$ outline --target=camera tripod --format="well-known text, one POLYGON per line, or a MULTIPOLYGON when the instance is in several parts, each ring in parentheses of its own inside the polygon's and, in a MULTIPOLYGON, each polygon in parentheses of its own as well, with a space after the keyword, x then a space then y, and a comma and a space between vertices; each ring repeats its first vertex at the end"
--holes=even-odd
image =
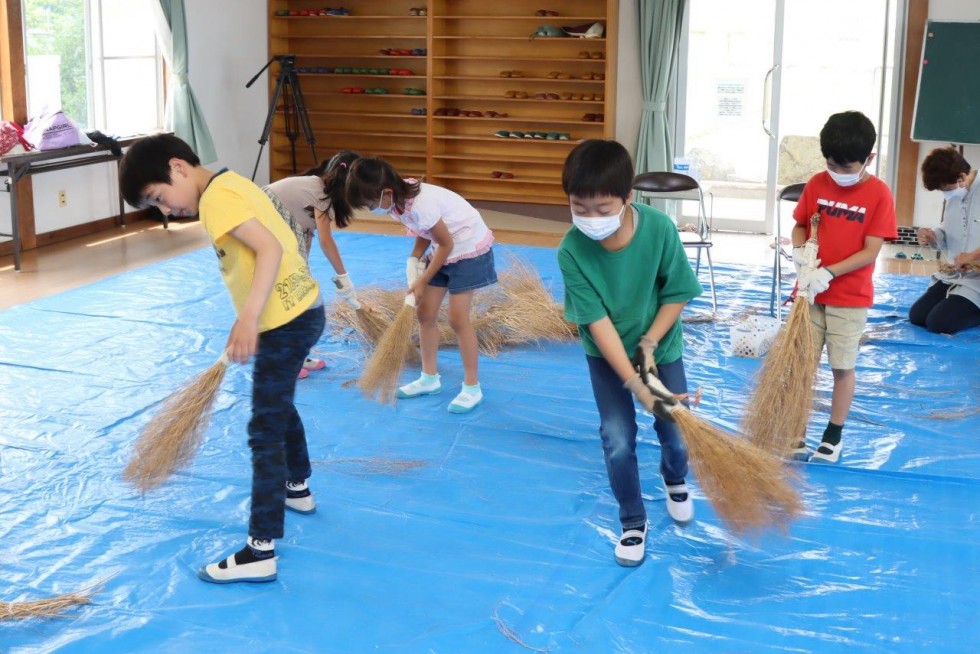
POLYGON ((275 88, 272 96, 263 130, 258 141, 260 148, 251 179, 254 181, 261 158, 262 150, 269 139, 275 114, 281 97, 285 126, 285 133, 290 143, 292 168, 293 173, 297 173, 296 140, 298 136, 298 128, 302 129, 305 140, 309 144, 314 164, 318 163, 315 147, 315 139, 297 76, 294 67, 297 55, 287 55, 276 55, 246 84, 246 88, 250 87, 267 68, 275 61, 279 61, 280 67, 275 88))

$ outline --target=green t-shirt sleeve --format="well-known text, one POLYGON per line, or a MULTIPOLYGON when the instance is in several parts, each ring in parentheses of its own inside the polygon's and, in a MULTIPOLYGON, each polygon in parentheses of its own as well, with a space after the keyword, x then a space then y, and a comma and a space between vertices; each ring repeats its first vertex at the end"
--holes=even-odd
POLYGON ((682 242, 676 229, 668 219, 669 229, 665 228, 662 233, 664 245, 663 255, 657 275, 659 291, 659 305, 683 302, 687 302, 701 295, 703 290, 689 261, 682 242))
POLYGON ((559 249, 557 257, 565 288, 564 301, 564 311, 565 319, 577 325, 587 325, 606 317, 607 311, 594 287, 589 283, 578 264, 567 250, 559 249))

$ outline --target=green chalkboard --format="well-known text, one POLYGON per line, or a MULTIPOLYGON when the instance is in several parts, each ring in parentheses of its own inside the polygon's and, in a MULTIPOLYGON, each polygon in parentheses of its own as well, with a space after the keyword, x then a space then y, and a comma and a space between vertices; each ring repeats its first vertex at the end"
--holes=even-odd
POLYGON ((980 77, 975 66, 980 60, 980 22, 950 22, 928 21, 926 25, 913 121, 912 139, 918 141, 937 141, 961 144, 980 144, 980 77))

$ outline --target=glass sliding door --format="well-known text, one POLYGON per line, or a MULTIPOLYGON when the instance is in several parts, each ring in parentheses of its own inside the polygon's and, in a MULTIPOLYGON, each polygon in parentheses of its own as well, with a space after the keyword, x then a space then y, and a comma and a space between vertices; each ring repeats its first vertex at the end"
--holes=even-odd
MULTIPOLYGON (((826 0, 816 3, 806 0, 690 0, 680 62, 677 155, 687 159, 710 194, 714 228, 767 233, 772 231, 776 192, 781 186, 805 180, 825 166, 819 150, 818 132, 830 114, 851 109, 862 111, 874 122, 881 136, 876 152, 891 143, 895 39, 897 19, 896 0, 826 0)), ((875 164, 887 166, 888 156, 878 156, 875 164)))

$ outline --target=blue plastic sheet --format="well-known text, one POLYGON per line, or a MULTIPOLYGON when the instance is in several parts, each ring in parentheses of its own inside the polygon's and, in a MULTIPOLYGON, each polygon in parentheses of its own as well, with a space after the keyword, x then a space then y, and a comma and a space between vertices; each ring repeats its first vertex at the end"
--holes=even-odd
MULTIPOLYGON (((312 516, 288 515, 276 583, 217 587, 197 580, 197 568, 240 547, 247 523, 250 470, 245 428, 249 412, 250 370, 231 367, 202 449, 190 468, 144 497, 122 483, 121 472, 140 428, 174 387, 216 360, 234 317, 209 248, 0 313, 0 601, 26 601, 94 587, 93 602, 52 620, 0 621, 0 652, 672 652, 976 652, 980 644, 975 603, 978 575, 980 329, 951 338, 929 334, 906 323, 907 309, 927 283, 924 278, 880 275, 840 464, 801 466, 806 515, 786 533, 744 541, 725 530, 695 484, 697 521, 683 529, 668 520, 658 476, 659 450, 650 423, 641 424, 639 459, 651 526, 646 563, 632 571, 616 566, 611 553, 620 528, 597 441, 597 415, 581 350, 576 343, 517 348, 480 361, 486 402, 471 414, 452 416, 445 408, 463 374, 456 349, 439 354, 445 392, 389 407, 371 403, 346 383, 357 375, 365 356, 347 334, 327 333, 314 350, 329 366, 299 383, 297 399, 310 442, 318 512, 312 516)), ((737 427, 760 360, 731 357, 727 335, 732 316, 768 306, 769 268, 716 265, 721 313, 717 322, 686 324, 688 379, 705 392, 700 414, 724 428, 737 427)), ((338 240, 356 284, 400 287, 408 241, 399 237, 341 234, 338 240)), ((533 262, 557 298, 563 293, 553 249, 500 246, 533 262)), ((814 439, 828 419, 830 378, 824 362, 810 436, 814 439)), ((315 252, 313 271, 328 280, 330 266, 315 252)))

